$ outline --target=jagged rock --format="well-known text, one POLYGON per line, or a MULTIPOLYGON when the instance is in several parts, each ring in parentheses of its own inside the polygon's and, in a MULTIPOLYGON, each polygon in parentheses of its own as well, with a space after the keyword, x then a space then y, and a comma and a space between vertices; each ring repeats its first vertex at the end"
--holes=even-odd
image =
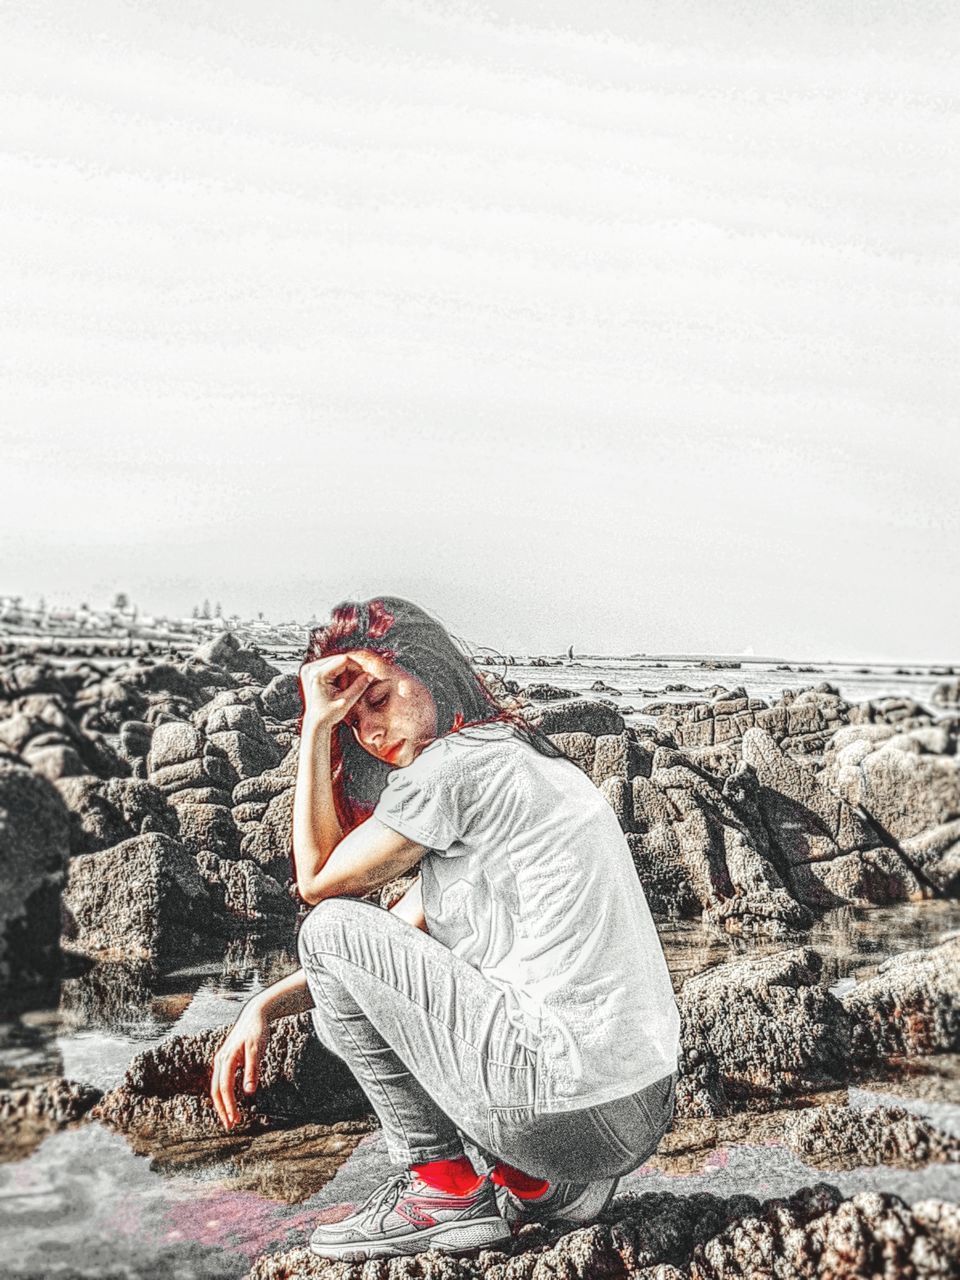
POLYGON ((165 835, 149 834, 135 837, 109 849, 76 857, 70 861, 67 887, 63 894, 64 920, 63 938, 74 950, 120 958, 165 960, 192 950, 209 948, 222 928, 214 904, 192 856, 181 844, 165 835))
POLYGON ((791 898, 770 854, 766 833, 759 818, 755 776, 743 766, 723 784, 695 766, 684 753, 660 746, 654 754, 650 778, 635 777, 631 783, 635 832, 641 838, 628 841, 653 910, 670 909, 669 898, 673 896, 673 910, 688 913, 700 909, 729 931, 789 934, 812 924, 810 912, 791 898))
MULTIPOLYGON (((231 1028, 218 1027, 193 1036, 175 1036, 131 1060, 122 1084, 106 1095, 94 1110, 94 1117, 123 1132, 156 1138, 159 1143, 190 1140, 202 1134, 226 1139, 209 1095, 213 1056, 231 1028)), ((281 1018, 272 1023, 261 1066, 259 1086, 252 1098, 245 1094, 238 1074, 236 1094, 241 1121, 235 1133, 301 1120, 324 1124, 363 1117, 369 1113, 369 1102, 343 1061, 331 1053, 318 1041, 310 1013, 281 1018)))
POLYGON ((25 766, 0 759, 0 882, 4 888, 0 898, 0 995, 5 1008, 18 1004, 22 993, 49 983, 60 973, 60 900, 69 854, 70 816, 56 787, 25 766))
POLYGON ((867 1065, 891 1056, 917 1055, 960 1051, 960 936, 956 936, 929 950, 915 950, 892 957, 880 965, 876 975, 859 983, 840 1000, 850 1018, 851 1056, 858 1064, 867 1065))
POLYGON ((29 1086, 0 1091, 0 1163, 23 1159, 42 1142, 47 1135, 82 1119, 102 1095, 100 1091, 88 1085, 62 1078, 58 1078, 29 1086))
POLYGON ((617 710, 599 701, 582 699, 578 699, 529 709, 530 718, 545 734, 588 733, 596 737, 608 734, 621 734, 625 727, 623 718, 617 710))
POLYGON ((144 693, 115 678, 100 678, 94 683, 87 685, 78 692, 73 701, 75 712, 79 715, 81 728, 88 731, 93 730, 103 733, 117 733, 124 721, 141 720, 146 713, 150 703, 144 693))
POLYGON ((616 735, 611 734, 598 736, 595 741, 593 769, 593 779, 598 787, 608 778, 620 778, 627 782, 637 776, 649 776, 656 747, 652 742, 639 740, 628 730, 616 735))
POLYGON ((827 1105, 805 1108, 785 1117, 782 1133, 788 1145, 805 1163, 829 1170, 846 1170, 865 1166, 885 1164, 917 1169, 931 1162, 960 1162, 960 1141, 933 1126, 921 1117, 901 1108, 883 1106, 861 1110, 842 1105, 827 1105))
POLYGON ((154 832, 176 837, 179 831, 178 817, 159 789, 143 781, 126 778, 100 779, 87 775, 61 779, 55 784, 70 812, 70 853, 74 855, 99 851, 137 835, 154 832))
POLYGON ((817 952, 806 946, 762 957, 738 959, 688 978, 677 998, 681 1016, 680 1076, 677 1088, 678 1116, 718 1115, 746 1102, 780 1100, 794 1093, 841 1084, 847 1073, 851 1021, 842 1002, 818 984, 823 961, 817 952))
POLYGON ((225 912, 251 924, 279 927, 291 934, 297 911, 296 905, 277 880, 263 872, 254 862, 244 860, 239 861, 220 858, 211 852, 205 850, 197 854, 197 864, 204 881, 214 891, 225 912))
POLYGON ((30 695, 45 695, 59 697, 65 705, 70 701, 70 690, 61 672, 48 663, 34 663, 16 660, 0 665, 0 701, 17 699, 30 695))
POLYGON ((845 1200, 837 1188, 821 1182, 784 1197, 760 1202, 755 1196, 737 1195, 723 1199, 708 1193, 677 1195, 667 1192, 619 1193, 593 1224, 575 1229, 524 1224, 503 1250, 487 1249, 456 1257, 434 1249, 410 1256, 353 1264, 320 1259, 305 1245, 261 1256, 254 1263, 247 1280, 443 1280, 738 1280, 749 1277, 776 1276, 778 1280, 809 1280, 817 1275, 835 1280, 946 1280, 955 1275, 960 1212, 950 1203, 928 1199, 911 1207, 895 1194, 863 1192, 845 1200))
POLYGON ((865 739, 851 741, 832 754, 825 763, 825 779, 834 791, 852 805, 862 807, 893 840, 903 841, 960 818, 960 757, 926 754, 924 750, 924 729, 894 735, 878 743, 865 739))
POLYGON ((195 649, 194 657, 200 661, 223 669, 250 682, 265 686, 280 673, 262 658, 257 650, 243 648, 235 636, 228 631, 195 649))
POLYGON ((885 905, 897 901, 916 901, 933 896, 931 887, 921 882, 899 852, 883 846, 875 829, 840 797, 827 788, 812 768, 789 756, 763 729, 747 729, 741 743, 742 759, 753 768, 760 784, 758 795, 763 821, 795 898, 811 906, 832 907, 845 903, 885 905))
POLYGON ((851 707, 832 686, 825 683, 813 689, 786 692, 780 700, 769 706, 762 699, 730 696, 712 703, 678 704, 674 711, 661 714, 658 721, 659 727, 670 733, 682 748, 703 748, 738 743, 750 728, 759 727, 768 732, 775 742, 789 746, 790 750, 804 753, 820 751, 839 726, 847 722, 851 707))
POLYGON ((294 719, 300 716, 302 709, 299 680, 297 676, 291 673, 276 675, 264 688, 259 696, 259 702, 264 714, 280 721, 294 719))

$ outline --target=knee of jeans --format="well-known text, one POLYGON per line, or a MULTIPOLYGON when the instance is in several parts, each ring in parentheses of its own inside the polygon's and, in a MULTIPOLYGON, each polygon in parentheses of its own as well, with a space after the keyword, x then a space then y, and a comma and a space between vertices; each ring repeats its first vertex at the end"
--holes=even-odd
POLYGON ((297 939, 298 956, 302 965, 317 952, 327 952, 337 950, 337 940, 343 936, 344 926, 348 926, 356 904, 352 899, 341 897, 331 897, 320 901, 305 918, 300 928, 297 939))

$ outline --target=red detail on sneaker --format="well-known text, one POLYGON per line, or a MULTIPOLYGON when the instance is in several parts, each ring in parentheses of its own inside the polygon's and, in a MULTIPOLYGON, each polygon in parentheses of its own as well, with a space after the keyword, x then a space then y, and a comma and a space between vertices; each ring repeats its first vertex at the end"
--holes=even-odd
POLYGON ((395 1213, 409 1222, 417 1228, 429 1227, 437 1224, 437 1219, 406 1197, 395 1207, 395 1213))
POLYGON ((496 1185, 504 1186, 511 1191, 521 1199, 532 1199, 543 1195, 548 1190, 550 1185, 548 1181, 532 1177, 502 1161, 498 1161, 490 1176, 492 1182, 496 1185))
POLYGON ((477 1173, 465 1155, 454 1159, 440 1159, 410 1166, 411 1172, 428 1185, 436 1189, 456 1195, 468 1195, 478 1189, 483 1181, 483 1176, 477 1173))

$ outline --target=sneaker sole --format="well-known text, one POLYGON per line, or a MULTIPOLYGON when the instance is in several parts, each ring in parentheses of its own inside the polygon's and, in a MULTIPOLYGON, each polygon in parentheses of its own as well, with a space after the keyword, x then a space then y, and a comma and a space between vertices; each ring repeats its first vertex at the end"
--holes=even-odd
POLYGON ((577 1199, 571 1202, 561 1211, 551 1214, 546 1206, 538 1213, 536 1207, 511 1196, 508 1192, 497 1197, 502 1216, 511 1225, 534 1223, 568 1223, 574 1225, 585 1225, 593 1222, 611 1201, 621 1181, 617 1177, 606 1192, 599 1192, 594 1188, 589 1188, 577 1199))
POLYGON ((310 1250, 317 1256, 353 1262, 380 1257, 399 1257, 434 1249, 450 1253, 455 1253, 488 1247, 510 1241, 512 1237, 509 1225, 500 1217, 459 1223, 443 1224, 404 1237, 367 1243, 356 1241, 339 1243, 333 1242, 309 1243, 310 1250))

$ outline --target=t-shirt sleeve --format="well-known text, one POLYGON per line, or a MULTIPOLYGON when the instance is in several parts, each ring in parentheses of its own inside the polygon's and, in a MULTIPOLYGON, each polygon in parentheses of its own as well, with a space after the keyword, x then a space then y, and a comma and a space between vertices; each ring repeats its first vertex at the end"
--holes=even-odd
POLYGON ((439 739, 423 752, 408 766, 390 773, 373 813, 386 826, 415 842, 441 853, 446 853, 461 836, 465 827, 465 810, 469 800, 468 789, 469 783, 460 754, 439 739))

